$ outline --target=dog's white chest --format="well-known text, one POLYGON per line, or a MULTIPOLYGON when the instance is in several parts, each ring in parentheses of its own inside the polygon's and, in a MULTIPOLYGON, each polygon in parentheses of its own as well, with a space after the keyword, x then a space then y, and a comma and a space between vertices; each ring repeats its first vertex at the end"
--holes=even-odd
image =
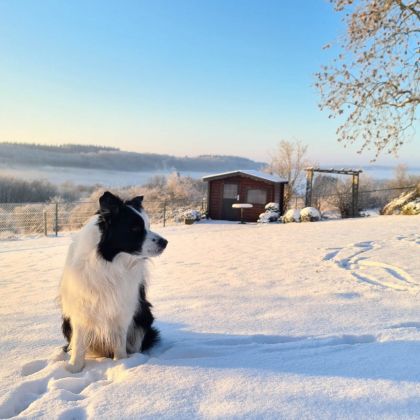
POLYGON ((132 318, 137 306, 140 285, 146 283, 146 261, 123 254, 117 255, 112 262, 107 262, 100 259, 94 254, 86 256, 83 262, 71 260, 71 250, 68 258, 61 285, 61 301, 64 314, 73 319, 78 318, 84 325, 111 323, 128 324, 132 318))

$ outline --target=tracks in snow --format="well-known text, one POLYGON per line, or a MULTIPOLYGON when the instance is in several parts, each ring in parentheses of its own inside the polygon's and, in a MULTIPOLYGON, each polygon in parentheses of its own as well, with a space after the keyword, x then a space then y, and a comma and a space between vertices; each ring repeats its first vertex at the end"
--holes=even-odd
POLYGON ((58 351, 56 356, 49 360, 36 360, 23 365, 21 369, 22 380, 6 395, 0 407, 0 419, 6 419, 21 415, 32 416, 42 407, 48 405, 53 401, 61 403, 65 408, 60 415, 59 419, 85 419, 88 415, 87 408, 84 401, 99 389, 112 383, 122 381, 130 368, 144 364, 148 357, 142 354, 134 354, 128 359, 115 362, 110 359, 88 360, 85 369, 79 374, 70 374, 64 367, 63 359, 68 356, 58 351))
POLYGON ((397 236, 396 239, 402 241, 407 242, 414 245, 420 245, 420 234, 412 234, 407 236, 401 235, 397 236))
MULTIPOLYGON (((329 248, 323 259, 325 261, 330 261, 334 263, 339 267, 347 271, 359 282, 386 289, 392 289, 396 291, 404 291, 417 294, 420 290, 420 284, 415 281, 410 274, 398 266, 370 259, 370 253, 381 248, 381 243, 373 241, 366 241, 354 243, 342 248, 329 248)), ((414 234, 409 236, 399 236, 395 238, 400 241, 406 241, 412 244, 416 245, 420 244, 420 235, 414 234)))
MULTIPOLYGON (((374 335, 310 336, 272 336, 268 335, 238 336, 185 333, 179 333, 178 339, 172 342, 163 342, 151 355, 135 354, 124 360, 116 361, 109 359, 88 360, 85 369, 79 374, 70 374, 64 367, 64 361, 58 357, 47 360, 36 360, 21 366, 21 381, 14 386, 5 397, 0 407, 0 418, 4 419, 19 416, 35 417, 41 413, 51 404, 59 407, 59 419, 85 419, 89 417, 89 403, 94 400, 97 392, 114 383, 123 381, 135 370, 146 364, 161 365, 193 365, 199 367, 225 366, 234 368, 239 359, 244 367, 252 366, 257 358, 264 354, 272 360, 270 367, 281 370, 282 364, 278 355, 290 351, 290 358, 315 356, 320 352, 333 352, 352 348, 357 345, 366 345, 377 341, 374 335)), ((141 370, 134 373, 141 376, 141 370)), ((61 355, 62 359, 68 355, 61 355)))

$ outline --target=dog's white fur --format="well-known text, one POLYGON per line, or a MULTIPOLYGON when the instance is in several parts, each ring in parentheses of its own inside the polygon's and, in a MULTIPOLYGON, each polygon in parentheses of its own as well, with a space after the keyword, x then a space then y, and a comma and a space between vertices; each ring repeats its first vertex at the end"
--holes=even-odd
MULTIPOLYGON (((147 283, 148 275, 148 257, 157 255, 159 251, 156 243, 160 236, 150 231, 147 216, 142 212, 131 209, 143 217, 147 230, 147 234, 143 247, 141 255, 131 255, 127 253, 120 253, 115 256, 112 262, 108 262, 98 255, 97 248, 101 236, 97 224, 99 216, 93 216, 76 236, 69 249, 60 286, 60 300, 63 316, 70 318, 72 327, 72 336, 70 344, 71 357, 66 369, 72 372, 78 372, 83 369, 87 349, 104 346, 113 349, 114 359, 118 359, 127 357, 126 347, 130 324, 137 307, 139 285, 147 283)), ((137 350, 141 344, 143 338, 137 330, 136 341, 138 345, 137 350)))

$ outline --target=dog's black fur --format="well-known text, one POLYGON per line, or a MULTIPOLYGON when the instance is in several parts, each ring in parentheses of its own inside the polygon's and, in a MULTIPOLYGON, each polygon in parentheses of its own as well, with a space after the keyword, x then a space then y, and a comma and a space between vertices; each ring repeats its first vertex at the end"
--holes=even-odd
POLYGON ((132 254, 140 253, 146 234, 146 230, 144 220, 136 216, 128 206, 129 206, 140 212, 142 209, 142 203, 143 197, 137 197, 134 199, 124 202, 119 198, 110 193, 105 193, 100 199, 100 207, 98 224, 101 234, 101 238, 98 247, 98 253, 107 261, 111 262, 116 255, 121 252, 132 254))

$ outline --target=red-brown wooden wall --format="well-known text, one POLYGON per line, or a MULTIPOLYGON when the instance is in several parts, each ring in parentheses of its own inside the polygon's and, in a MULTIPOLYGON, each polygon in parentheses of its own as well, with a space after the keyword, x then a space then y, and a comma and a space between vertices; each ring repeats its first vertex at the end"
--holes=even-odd
MULTIPOLYGON (((239 193, 240 197, 238 202, 243 203, 247 203, 247 191, 250 189, 265 189, 267 192, 267 202, 276 202, 282 204, 283 189, 283 185, 257 180, 249 177, 239 176, 233 176, 209 181, 208 202, 208 213, 210 218, 217 220, 222 219, 223 194, 223 189, 224 183, 237 183, 239 186, 239 193), (278 194, 275 194, 275 187, 279 188, 278 194), (281 194, 281 198, 279 198, 279 194, 281 194)), ((244 210, 244 220, 247 221, 254 222, 258 220, 259 215, 265 211, 265 205, 252 203, 254 208, 244 210)), ((238 209, 238 220, 240 220, 240 210, 238 209)))

